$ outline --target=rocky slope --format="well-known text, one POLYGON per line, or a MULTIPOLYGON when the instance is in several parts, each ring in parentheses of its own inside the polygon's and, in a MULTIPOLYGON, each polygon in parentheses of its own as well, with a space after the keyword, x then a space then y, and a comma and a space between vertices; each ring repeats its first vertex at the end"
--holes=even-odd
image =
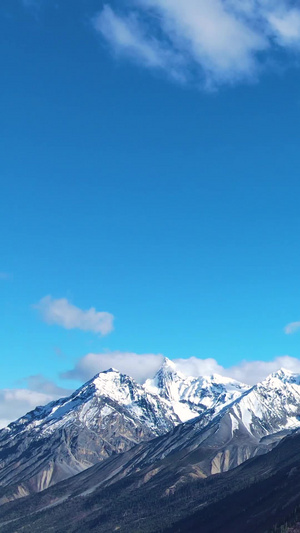
POLYGON ((250 386, 229 378, 214 374, 210 376, 198 377, 187 377, 177 371, 173 362, 165 358, 163 365, 154 378, 145 382, 144 388, 151 393, 157 395, 171 403, 174 410, 182 422, 190 420, 203 413, 208 409, 213 409, 216 413, 226 405, 239 398, 242 394, 250 389, 250 386))
POLYGON ((174 492, 183 484, 194 478, 202 478, 234 468, 251 457, 267 452, 289 432, 299 426, 300 377, 287 371, 281 371, 272 375, 263 382, 251 388, 230 380, 215 376, 207 378, 188 378, 178 373, 171 362, 166 361, 155 377, 142 386, 130 378, 113 369, 101 373, 69 397, 35 410, 0 432, 0 487, 0 502, 4 502, 36 491, 40 491, 87 468, 104 459, 108 459, 88 474, 91 484, 87 489, 93 491, 95 486, 116 483, 128 476, 137 475, 141 485, 147 480, 156 478, 160 482, 163 477, 166 494, 174 492), (120 457, 114 455, 131 449, 120 457), (185 418, 191 419, 180 425, 185 418))
POLYGON ((206 389, 200 390, 200 381, 186 377, 176 372, 173 363, 166 359, 152 382, 142 386, 129 377, 113 369, 100 373, 69 397, 38 408, 11 424, 0 432, 0 486, 10 486, 11 497, 25 496, 33 491, 40 491, 89 467, 110 456, 127 450, 136 444, 166 433, 183 421, 197 416, 205 410, 205 404, 213 405, 218 409, 233 398, 231 388, 234 388, 234 395, 241 394, 247 387, 234 381, 234 386, 229 380, 215 386, 215 378, 207 379, 206 389), (154 382, 163 385, 160 389, 154 387, 154 382), (179 392, 174 393, 175 383, 179 392))
POLYGON ((181 421, 159 398, 145 392, 143 388, 130 378, 112 369, 98 375, 78 390, 70 397, 51 403, 44 407, 39 407, 0 432, 0 485, 18 485, 18 494, 23 495, 33 490, 38 491, 67 477, 71 476, 112 455, 126 450, 137 443, 165 433, 181 421))
POLYGON ((172 451, 168 450, 166 440, 168 436, 159 437, 149 443, 141 444, 125 453, 109 459, 39 494, 4 505, 0 508, 0 531, 4 533, 53 531, 57 533, 95 531, 102 533, 117 531, 121 533, 189 533, 201 531, 208 533, 251 533, 264 533, 272 531, 274 526, 283 524, 290 519, 293 524, 300 516, 300 486, 298 482, 300 469, 300 439, 299 430, 295 430, 270 452, 255 457, 236 468, 222 474, 204 477, 202 467, 207 451, 207 445, 218 431, 212 423, 201 432, 194 421, 175 428, 169 438, 172 451), (192 451, 180 446, 187 437, 191 438, 193 430, 199 446, 192 451))

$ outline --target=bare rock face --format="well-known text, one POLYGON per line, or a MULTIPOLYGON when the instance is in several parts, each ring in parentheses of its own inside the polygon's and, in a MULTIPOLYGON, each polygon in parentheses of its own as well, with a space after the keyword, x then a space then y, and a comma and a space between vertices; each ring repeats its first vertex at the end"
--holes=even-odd
POLYGON ((232 380, 228 380, 218 377, 203 378, 187 378, 178 372, 171 361, 166 359, 153 380, 149 380, 142 386, 129 377, 113 369, 98 374, 69 397, 51 403, 44 407, 39 407, 0 431, 0 487, 11 486, 9 498, 24 496, 34 491, 40 491, 62 480, 72 476, 111 456, 125 451, 137 444, 165 434, 180 423, 195 418, 205 411, 208 405, 215 407, 216 411, 250 388, 232 380))
POLYGON ((40 491, 102 462, 106 465, 101 475, 102 482, 109 483, 143 469, 144 480, 154 479, 163 468, 166 481, 166 490, 172 492, 189 479, 202 478, 232 469, 253 456, 267 452, 286 434, 299 426, 300 377, 287 371, 281 371, 272 375, 263 382, 251 388, 233 380, 216 376, 196 378, 186 377, 179 373, 170 361, 166 360, 154 378, 141 385, 129 377, 113 369, 100 373, 70 396, 36 409, 0 431, 0 503, 40 491))
POLYGON ((153 379, 148 379, 144 385, 145 390, 157 395, 171 403, 174 410, 183 423, 205 413, 208 409, 212 409, 216 412, 240 397, 244 393, 248 391, 251 387, 238 381, 215 374, 209 376, 193 377, 188 377, 177 371, 173 362, 165 357, 164 363, 153 379))
POLYGON ((53 402, 44 407, 39 407, 22 418, 11 424, 0 432, 0 486, 16 485, 15 494, 21 496, 33 491, 40 491, 55 483, 73 475, 114 454, 126 451, 135 444, 164 434, 180 421, 173 411, 169 412, 159 398, 148 393, 132 379, 112 369, 98 375, 68 398, 53 402))
MULTIPOLYGON (((13 502, 0 508, 0 526, 4 533, 18 532, 29 533, 51 530, 58 532, 96 531, 100 533, 121 530, 125 533, 135 532, 137 523, 141 523, 139 531, 152 532, 165 531, 170 533, 170 525, 181 520, 174 532, 207 531, 214 533, 218 531, 258 531, 262 533, 268 530, 263 523, 260 529, 255 524, 263 517, 261 506, 265 506, 266 487, 268 491, 268 506, 263 515, 269 519, 276 512, 280 514, 282 508, 290 501, 298 505, 300 500, 299 491, 295 493, 294 487, 299 477, 299 430, 287 429, 268 435, 268 429, 256 426, 255 420, 247 427, 240 418, 235 418, 235 405, 230 405, 209 422, 209 413, 187 423, 179 425, 166 434, 150 441, 139 444, 122 454, 115 455, 39 494, 13 502), (236 494, 250 485, 255 485, 241 500, 240 506, 235 507, 236 494), (221 510, 235 521, 235 527, 228 521, 223 522, 217 503, 223 500, 221 510), (284 477, 272 478, 283 464, 285 470, 284 477), (258 479, 270 479, 267 486, 257 487, 258 479), (205 507, 213 505, 213 514, 208 510, 205 517, 205 507), (257 512, 252 513, 252 499, 256 505, 257 512), (209 528, 212 521, 217 522, 217 527, 209 528), (250 523, 244 524, 246 511, 250 523), (228 505, 227 497, 235 493, 228 505), (288 432, 292 434, 285 439, 281 438, 288 432), (282 480, 287 484, 282 491, 282 480), (274 494, 274 481, 278 485, 274 494), (232 468, 241 463, 245 463, 238 468, 232 468), (245 461, 249 457, 253 457, 252 461, 245 461), (224 472, 217 476, 211 474, 224 472), (288 488, 290 493, 285 497, 288 488), (201 528, 198 522, 201 518, 201 528)), ((255 388, 238 403, 246 401, 249 408, 253 403, 253 391, 257 397, 258 392, 255 388)), ((275 430, 281 426, 279 416, 277 422, 273 421, 275 430)), ((280 396, 281 385, 277 383, 276 388, 280 396)), ((245 421, 249 422, 250 410, 245 421)), ((261 399, 265 399, 265 387, 261 399)))

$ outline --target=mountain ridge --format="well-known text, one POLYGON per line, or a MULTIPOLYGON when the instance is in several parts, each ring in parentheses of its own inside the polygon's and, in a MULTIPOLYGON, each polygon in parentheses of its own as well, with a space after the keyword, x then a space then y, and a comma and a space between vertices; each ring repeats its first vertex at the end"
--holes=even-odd
MULTIPOLYGON (((263 382, 252 387, 218 375, 197 378, 187 377, 177 371, 175 366, 170 360, 165 360, 153 379, 141 385, 131 378, 112 368, 97 374, 70 396, 36 409, 0 431, 0 485, 2 489, 2 502, 42 490, 117 454, 124 452, 144 442, 147 450, 147 441, 160 437, 160 442, 152 460, 149 445, 147 454, 151 464, 173 451, 185 448, 187 457, 200 447, 206 432, 206 454, 202 462, 196 461, 199 475, 207 476, 232 468, 258 453, 266 453, 288 432, 299 427, 300 376, 284 370, 271 374, 263 382), (183 428, 174 433, 174 429, 181 424, 183 428), (10 487, 8 496, 5 492, 5 486, 10 487)), ((186 473, 187 477, 193 474, 193 467, 186 473)))

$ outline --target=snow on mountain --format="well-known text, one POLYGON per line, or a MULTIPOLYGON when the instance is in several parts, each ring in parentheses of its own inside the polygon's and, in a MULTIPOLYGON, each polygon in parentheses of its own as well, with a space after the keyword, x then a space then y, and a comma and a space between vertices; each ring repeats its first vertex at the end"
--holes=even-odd
POLYGON ((250 386, 229 378, 223 377, 217 374, 203 377, 187 377, 177 371, 173 362, 166 358, 165 359, 162 366, 153 379, 147 380, 144 385, 144 389, 165 399, 171 403, 175 412, 183 423, 201 414, 208 409, 214 409, 215 413, 239 397, 251 388, 250 386))
POLYGON ((212 411, 211 417, 223 406, 242 393, 247 387, 234 381, 215 376, 197 379, 181 375, 170 360, 165 359, 161 369, 157 373, 153 380, 148 380, 145 385, 140 385, 131 378, 112 368, 97 375, 77 390, 71 396, 37 408, 0 431, 0 486, 15 485, 13 494, 23 495, 31 491, 40 491, 61 480, 71 476, 116 453, 124 452, 136 444, 165 434, 180 423, 197 417, 209 407, 214 407, 216 411, 212 411))
POLYGON ((246 394, 236 401, 231 410, 234 418, 244 425, 244 426, 252 435, 261 437, 279 431, 293 429, 300 426, 300 376, 284 369, 282 369, 267 377, 264 381, 256 385, 246 394))
MULTIPOLYGON (((127 474, 140 472, 145 482, 158 474, 158 486, 164 478, 168 480, 170 493, 174 492, 181 484, 197 478, 201 478, 233 469, 250 458, 266 453, 276 446, 287 435, 300 427, 300 376, 283 369, 268 377, 263 382, 245 390, 241 395, 234 397, 240 384, 217 376, 199 379, 202 383, 207 381, 207 386, 200 390, 206 398, 206 393, 216 386, 218 390, 226 385, 233 396, 233 401, 222 408, 218 406, 203 411, 202 415, 176 427, 166 435, 131 450, 128 454, 128 464, 125 461, 127 454, 120 458, 127 474), (172 453, 172 461, 166 459, 172 453)), ((151 386, 159 386, 160 381, 156 380, 151 386)), ((123 476, 120 472, 118 479, 123 476)), ((112 467, 116 469, 116 462, 112 467)))
POLYGON ((15 493, 22 495, 33 490, 39 491, 65 478, 69 477, 114 454, 122 452, 136 444, 164 434, 181 421, 166 401, 149 393, 131 378, 112 369, 97 375, 70 396, 36 409, 0 431, 0 485, 16 485, 15 493))
POLYGON ((99 417, 102 419, 110 415, 113 410, 113 405, 109 406, 109 402, 113 402, 124 410, 128 416, 143 423, 147 427, 152 429, 155 434, 160 434, 179 422, 178 418, 169 414, 165 416, 165 404, 161 402, 160 398, 149 393, 140 385, 128 376, 122 374, 117 370, 112 368, 99 374, 77 390, 69 397, 52 402, 44 407, 38 407, 17 421, 10 424, 6 430, 12 434, 31 430, 43 434, 49 434, 60 427, 69 425, 78 421, 91 428, 97 428, 99 417), (170 416, 171 422, 166 421, 170 416))
MULTIPOLYGON (((68 497, 68 506, 73 493, 74 506, 66 511, 72 519, 74 513, 78 513, 79 519, 86 514, 87 508, 93 510, 96 500, 98 516, 114 516, 113 512, 107 513, 107 502, 105 495, 107 490, 114 495, 115 500, 123 505, 118 521, 105 523, 103 531, 113 530, 122 521, 125 512, 127 517, 128 506, 134 509, 136 505, 130 505, 135 494, 142 495, 140 502, 148 501, 154 493, 156 502, 165 502, 165 495, 172 495, 185 484, 219 473, 233 469, 250 458, 267 453, 279 443, 281 439, 299 425, 298 415, 300 377, 282 369, 254 387, 245 391, 241 396, 215 414, 214 408, 204 411, 202 415, 186 423, 178 425, 164 435, 133 447, 125 453, 113 456, 50 490, 44 496, 44 506, 40 507, 41 498, 37 499, 36 511, 47 510, 49 505, 55 510, 61 505, 62 509, 61 515, 57 515, 57 524, 60 516, 64 516, 64 504, 68 497), (79 502, 80 495, 83 499, 81 508, 79 502), (124 484, 124 477, 128 478, 124 484)), ((174 376, 175 369, 167 365, 148 386, 156 387, 162 396, 166 396, 163 381, 167 377, 169 395, 177 393, 180 384, 174 376), (171 386, 173 382, 177 383, 176 387, 171 386)), ((178 504, 188 502, 190 510, 196 506, 198 495, 191 505, 189 497, 193 497, 195 485, 183 493, 184 497, 177 500, 178 504)), ((215 376, 208 378, 208 389, 212 384, 224 386, 224 379, 215 376)), ((132 403, 125 385, 124 393, 120 394, 119 401, 132 403)), ((236 385, 225 380, 226 384, 236 392, 236 385)), ((107 386, 112 394, 113 385, 107 381, 107 386)), ((27 512, 26 501, 23 505, 25 518, 27 512)), ((202 495, 205 503, 207 494, 206 489, 202 495)), ((16 514, 11 514, 14 526, 16 514)), ((214 480, 218 484, 221 477, 214 480)), ((226 497, 227 489, 222 495, 226 497)), ((196 484, 201 489, 202 485, 196 484)))
POLYGON ((283 433, 300 426, 300 376, 284 370, 274 373, 261 383, 252 387, 215 374, 207 377, 187 377, 179 372, 171 361, 166 359, 153 379, 141 385, 113 368, 97 375, 70 396, 36 409, 0 431, 0 487, 10 486, 11 496, 4 496, 8 499, 28 494, 33 491, 40 491, 113 455, 128 450, 138 443, 146 442, 158 436, 162 439, 155 450, 154 462, 161 451, 163 457, 172 450, 181 449, 197 450, 205 439, 207 451, 201 466, 203 476, 236 466, 253 455, 268 449, 267 438, 271 444, 282 437, 283 433), (178 433, 171 431, 182 422, 187 422, 178 433))

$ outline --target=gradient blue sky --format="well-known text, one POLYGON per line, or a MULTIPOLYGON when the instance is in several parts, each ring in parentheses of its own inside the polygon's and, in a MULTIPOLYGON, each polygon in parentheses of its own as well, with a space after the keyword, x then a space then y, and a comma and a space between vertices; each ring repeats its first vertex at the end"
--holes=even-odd
MULTIPOLYGON (((105 21, 102 1, 90 0, 23 2, 19 0, 1 0, 0 12, 1 112, 1 265, 1 330, 0 345, 1 359, 0 388, 29 387, 22 379, 39 374, 67 388, 77 383, 60 377, 89 352, 102 353, 106 351, 163 354, 171 358, 213 358, 226 368, 245 360, 271 361, 279 356, 299 357, 300 332, 288 335, 283 331, 286 325, 300 320, 299 245, 300 147, 300 46, 287 46, 278 40, 267 48, 263 60, 255 49, 251 51, 257 62, 244 74, 228 71, 215 74, 217 68, 200 70, 202 58, 185 65, 178 82, 165 65, 157 67, 145 60, 137 46, 123 49, 112 30, 109 35, 100 23, 110 23, 133 20, 131 3, 108 2, 110 21, 105 21), (55 300, 63 298, 81 310, 94 309, 114 315, 114 330, 108 335, 47 323, 37 304, 48 294, 55 300)), ((147 24, 147 10, 137 16, 141 18, 147 24)))

